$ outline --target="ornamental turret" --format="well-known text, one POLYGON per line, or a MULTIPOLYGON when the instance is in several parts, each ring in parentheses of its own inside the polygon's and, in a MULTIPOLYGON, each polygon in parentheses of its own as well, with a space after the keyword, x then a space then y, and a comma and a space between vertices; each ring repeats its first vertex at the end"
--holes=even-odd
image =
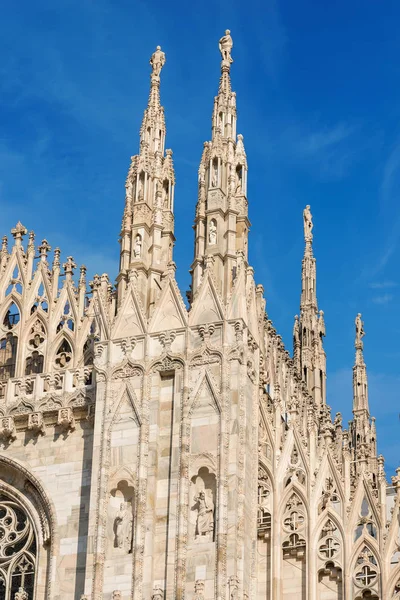
POLYGON ((120 266, 118 278, 118 306, 121 303, 131 272, 136 270, 138 282, 137 286, 145 312, 150 316, 156 297, 156 292, 160 287, 161 278, 172 259, 172 252, 174 241, 174 223, 173 210, 175 178, 171 150, 165 150, 166 129, 165 125, 164 110, 160 103, 160 74, 165 62, 165 54, 158 45, 150 60, 151 70, 149 101, 145 110, 140 133, 140 145, 139 154, 132 157, 125 187, 126 191, 125 204, 120 237, 120 266))

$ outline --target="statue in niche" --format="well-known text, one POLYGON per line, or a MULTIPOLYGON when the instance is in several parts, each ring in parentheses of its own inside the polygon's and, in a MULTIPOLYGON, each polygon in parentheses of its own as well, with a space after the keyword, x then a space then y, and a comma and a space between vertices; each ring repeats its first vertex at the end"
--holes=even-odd
POLYGON ((122 594, 120 590, 114 590, 112 593, 112 600, 122 600, 122 594))
POLYGON ((305 241, 307 242, 311 242, 313 238, 312 232, 313 226, 312 219, 312 215, 310 211, 310 205, 307 205, 304 210, 303 212, 304 232, 305 241))
POLYGON ((152 600, 163 600, 164 598, 164 594, 163 590, 159 587, 158 586, 153 589, 152 600))
POLYGON ((215 161, 213 161, 213 167, 212 174, 211 187, 216 188, 218 185, 218 163, 215 161))
POLYGON ((137 234, 135 239, 134 254, 135 258, 139 258, 141 255, 142 243, 142 239, 140 235, 141 234, 137 234))
POLYGON ((364 337, 365 333, 363 325, 364 325, 361 319, 361 315, 362 314, 358 313, 355 320, 356 332, 356 344, 360 344, 362 337, 364 337))
POLYGON ((141 177, 139 180, 138 201, 138 202, 142 202, 144 199, 144 189, 143 180, 141 177))
POLYGON ((238 195, 241 193, 242 189, 242 169, 240 168, 236 170, 236 189, 235 194, 238 195))
POLYGON ((211 245, 215 245, 217 242, 217 230, 216 223, 214 219, 213 218, 210 222, 209 231, 209 242, 211 245))
POLYGON ((196 580, 195 585, 195 594, 193 598, 193 600, 204 600, 204 591, 205 585, 204 580, 196 580))
POLYGON ((195 499, 197 505, 196 507, 198 511, 196 526, 196 539, 199 539, 203 537, 208 537, 212 536, 214 528, 214 504, 211 498, 211 490, 207 490, 201 489, 195 499))
POLYGON ((132 548, 132 513, 129 509, 129 505, 123 502, 120 504, 120 508, 116 516, 115 521, 115 538, 116 546, 121 549, 124 549, 126 553, 130 553, 132 548))
POLYGON ((233 46, 233 42, 232 38, 230 34, 230 30, 226 30, 225 35, 220 38, 219 43, 219 48, 221 53, 222 59, 227 61, 230 63, 234 61, 231 57, 231 51, 233 46))
POLYGON ((150 64, 155 75, 159 76, 162 69, 164 65, 166 60, 165 57, 165 53, 161 51, 161 47, 157 46, 155 51, 152 55, 150 60, 150 64))
POLYGON ((163 188, 163 207, 164 209, 168 209, 169 207, 169 196, 168 185, 164 185, 163 188))

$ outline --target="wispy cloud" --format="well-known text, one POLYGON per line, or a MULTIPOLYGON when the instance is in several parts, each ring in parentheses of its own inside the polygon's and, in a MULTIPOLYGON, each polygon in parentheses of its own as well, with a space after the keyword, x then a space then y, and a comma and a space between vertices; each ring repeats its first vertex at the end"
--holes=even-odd
POLYGON ((390 280, 383 280, 385 281, 377 282, 373 282, 368 285, 372 289, 388 289, 396 287, 399 285, 397 282, 390 280))
POLYGON ((372 298, 372 302, 379 305, 385 305, 391 302, 392 301, 394 296, 391 294, 384 294, 372 298))

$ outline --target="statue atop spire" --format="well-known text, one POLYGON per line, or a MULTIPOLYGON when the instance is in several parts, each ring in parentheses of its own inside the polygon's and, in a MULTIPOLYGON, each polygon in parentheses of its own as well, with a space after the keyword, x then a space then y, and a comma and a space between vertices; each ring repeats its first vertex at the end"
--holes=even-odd
POLYGON ((219 41, 219 47, 221 54, 223 63, 227 63, 229 64, 233 62, 231 55, 231 51, 233 46, 233 41, 229 29, 226 29, 224 37, 223 35, 219 41))
POLYGON ((310 209, 310 205, 307 205, 303 211, 304 233, 304 235, 306 243, 311 243, 313 238, 312 229, 313 229, 312 216, 310 209))
POLYGON ((363 321, 361 319, 361 313, 358 313, 355 320, 356 335, 355 342, 355 347, 357 348, 361 347, 362 349, 362 341, 361 341, 365 334, 363 321))
POLYGON ((153 73, 152 74, 158 77, 159 77, 162 69, 166 61, 165 55, 166 54, 162 51, 160 46, 157 46, 156 50, 152 55, 150 61, 149 61, 152 68, 153 73))

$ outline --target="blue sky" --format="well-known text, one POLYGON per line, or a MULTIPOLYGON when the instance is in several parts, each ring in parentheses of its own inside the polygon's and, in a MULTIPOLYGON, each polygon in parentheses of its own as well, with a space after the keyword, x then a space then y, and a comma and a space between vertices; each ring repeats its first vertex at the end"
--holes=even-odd
POLYGON ((168 57, 162 76, 162 98, 167 120, 167 146, 173 149, 177 179, 175 259, 178 265, 178 281, 184 293, 189 283, 188 271, 193 253, 193 221, 197 189, 197 169, 204 141, 209 139, 213 99, 218 87, 220 57, 217 43, 226 28, 230 28, 234 39, 232 82, 237 93, 238 131, 243 134, 249 163, 250 261, 255 269, 257 282, 265 286, 268 313, 290 350, 293 316, 298 312, 303 244, 302 209, 309 202, 314 218, 314 249, 317 260, 318 301, 325 314, 327 330, 328 400, 333 412, 342 411, 345 423, 351 416, 354 317, 361 311, 365 322, 365 358, 368 366, 371 413, 377 417, 379 449, 385 456, 388 475, 400 462, 399 342, 400 256, 400 39, 398 32, 400 5, 397 0, 376 1, 259 0, 191 3, 186 1, 60 0, 3 3, 0 24, 0 183, 1 233, 8 233, 18 219, 64 253, 87 265, 90 274, 107 271, 113 281, 117 273, 118 237, 124 201, 124 183, 131 155, 137 153, 139 129, 149 90, 149 57, 159 43, 168 57))

